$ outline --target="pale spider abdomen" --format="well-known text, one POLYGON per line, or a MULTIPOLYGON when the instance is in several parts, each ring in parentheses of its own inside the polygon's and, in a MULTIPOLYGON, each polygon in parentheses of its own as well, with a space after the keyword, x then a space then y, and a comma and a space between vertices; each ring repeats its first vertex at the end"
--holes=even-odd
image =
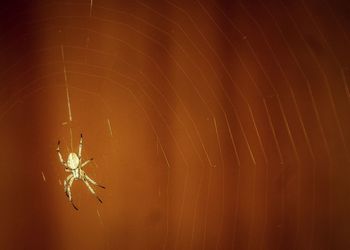
POLYGON ((70 153, 68 157, 67 164, 70 169, 76 169, 79 165, 79 159, 76 153, 70 153))

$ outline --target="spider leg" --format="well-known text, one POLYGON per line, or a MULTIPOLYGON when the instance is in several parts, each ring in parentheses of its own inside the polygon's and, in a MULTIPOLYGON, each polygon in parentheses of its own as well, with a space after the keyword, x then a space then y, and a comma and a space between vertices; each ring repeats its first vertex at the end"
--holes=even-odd
POLYGON ((67 167, 67 165, 65 161, 64 161, 60 151, 60 141, 58 141, 58 145, 57 146, 56 151, 58 155, 60 162, 63 166, 67 167))
POLYGON ((72 201, 71 202, 72 206, 77 210, 79 210, 72 201))
POLYGON ((83 181, 86 185, 92 194, 94 194, 98 200, 102 203, 102 201, 99 197, 95 192, 86 179, 83 179, 83 181))
POLYGON ((73 174, 69 174, 71 175, 68 175, 66 179, 64 181, 64 189, 65 193, 67 196, 68 197, 69 197, 67 191, 67 185, 72 177, 73 177, 73 174))
POLYGON ((69 200, 74 208, 77 210, 79 209, 75 206, 75 205, 72 200, 71 189, 71 187, 75 179, 75 177, 71 177, 73 178, 70 178, 67 186, 67 192, 69 200))
POLYGON ((94 185, 100 187, 104 189, 107 187, 104 186, 99 184, 92 179, 85 173, 85 177, 87 181, 88 181, 94 185))
POLYGON ((81 167, 83 168, 85 166, 93 160, 93 158, 92 158, 88 160, 83 163, 82 163, 81 167))
POLYGON ((79 159, 81 159, 82 152, 83 142, 83 136, 81 133, 80 138, 80 140, 78 154, 79 159))

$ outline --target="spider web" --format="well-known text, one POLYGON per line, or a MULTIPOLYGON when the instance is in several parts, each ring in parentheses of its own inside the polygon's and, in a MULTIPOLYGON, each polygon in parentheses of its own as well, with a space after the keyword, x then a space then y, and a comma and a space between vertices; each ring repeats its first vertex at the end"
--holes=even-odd
POLYGON ((349 76, 349 5, 346 1, 326 2, 297 1, 290 5, 287 1, 162 1, 133 1, 125 3, 110 1, 66 0, 41 3, 6 3, 1 10, 3 25, 0 38, 2 46, 0 125, 2 134, 1 151, 4 172, 2 185, 3 197, 8 201, 1 209, 7 216, 2 223, 1 248, 8 249, 16 242, 15 248, 100 249, 303 249, 344 248, 350 244, 348 237, 350 223, 347 179, 349 175, 349 76), (106 186, 106 190, 95 189, 104 202, 100 205, 81 182, 74 182, 72 194, 79 211, 73 210, 63 192, 63 181, 67 176, 58 161, 55 149, 59 138, 62 142, 62 152, 65 159, 70 151, 77 151, 80 132, 84 135, 83 159, 94 158, 94 163, 86 167, 87 175, 106 186))

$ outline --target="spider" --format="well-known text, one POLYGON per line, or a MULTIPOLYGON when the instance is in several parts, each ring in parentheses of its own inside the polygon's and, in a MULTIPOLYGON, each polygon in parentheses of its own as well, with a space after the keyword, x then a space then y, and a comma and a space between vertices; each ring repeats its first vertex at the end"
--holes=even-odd
POLYGON ((65 171, 72 173, 64 180, 64 189, 67 196, 73 207, 77 210, 79 209, 75 205, 72 200, 71 189, 74 180, 80 180, 84 182, 91 193, 96 196, 96 197, 102 204, 102 201, 97 195, 89 183, 102 188, 106 188, 105 187, 97 183, 88 176, 82 169, 94 159, 92 158, 82 163, 82 158, 81 156, 83 144, 83 137, 81 133, 78 154, 74 152, 69 153, 68 157, 67 162, 64 161, 62 156, 60 152, 60 141, 58 141, 58 145, 56 150, 61 164, 65 167, 65 171))

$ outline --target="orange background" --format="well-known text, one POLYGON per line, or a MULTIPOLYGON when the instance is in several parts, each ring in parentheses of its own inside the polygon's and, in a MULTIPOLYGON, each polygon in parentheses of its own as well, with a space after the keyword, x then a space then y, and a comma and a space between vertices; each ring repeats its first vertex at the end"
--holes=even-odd
POLYGON ((350 249, 349 183, 350 173, 349 48, 350 7, 348 1, 212 1, 90 1, 67 0, 63 1, 8 1, 1 6, 0 61, 0 118, 1 198, 0 249, 350 249), (81 131, 84 135, 83 159, 94 157, 95 161, 85 168, 88 175, 108 189, 95 189, 104 202, 100 205, 82 182, 75 182, 72 189, 73 198, 80 211, 75 211, 66 199, 62 184, 67 175, 59 163, 56 151, 57 139, 61 140, 63 154, 66 158, 71 144, 76 152, 81 131), (68 88, 71 106, 72 123, 69 118, 66 92, 68 88))

